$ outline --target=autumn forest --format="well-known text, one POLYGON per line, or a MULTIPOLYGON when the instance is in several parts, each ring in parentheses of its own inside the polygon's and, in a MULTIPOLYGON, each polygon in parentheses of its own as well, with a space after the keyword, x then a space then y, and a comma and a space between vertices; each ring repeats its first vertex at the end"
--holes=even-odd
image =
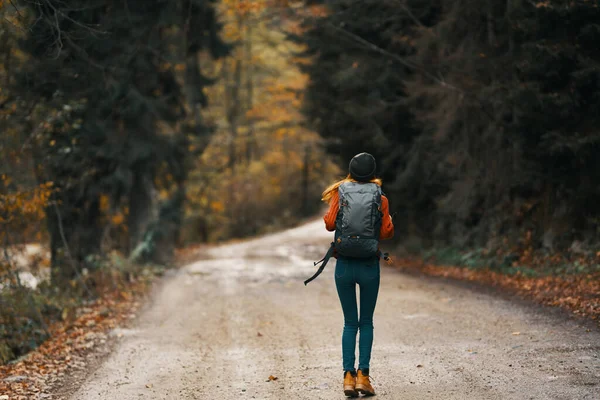
POLYGON ((521 291, 525 284, 547 304, 559 304, 565 292, 574 300, 565 307, 596 318, 600 315, 600 184, 600 5, 594 0, 346 0, 324 1, 248 0, 0 0, 0 250, 0 365, 20 358, 54 335, 58 325, 78 320, 82 306, 117 308, 106 304, 132 304, 151 282, 207 246, 276 232, 304 223, 323 211, 320 194, 331 181, 346 174, 349 158, 365 150, 375 156, 397 230, 391 249, 411 268, 420 269, 425 261, 430 274, 443 275, 438 265, 448 265, 458 279, 475 272, 482 281, 521 291))

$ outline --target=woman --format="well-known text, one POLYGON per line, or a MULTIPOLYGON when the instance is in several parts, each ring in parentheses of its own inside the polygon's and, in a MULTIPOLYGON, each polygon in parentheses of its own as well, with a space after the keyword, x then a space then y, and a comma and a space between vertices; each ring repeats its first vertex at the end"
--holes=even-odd
MULTIPOLYGON (((343 311, 345 323, 342 338, 342 346, 344 377, 344 391, 347 396, 355 397, 360 393, 367 395, 376 395, 368 377, 373 335, 373 315, 377 299, 380 281, 379 252, 373 253, 367 258, 347 256, 343 254, 360 254, 347 247, 360 240, 360 234, 345 235, 341 231, 357 224, 369 225, 368 221, 373 220, 374 232, 379 231, 374 240, 392 238, 394 234, 394 227, 389 211, 388 199, 380 192, 381 180, 375 177, 376 165, 374 157, 367 153, 360 153, 352 159, 349 166, 349 175, 344 179, 332 185, 324 191, 322 200, 329 203, 329 209, 324 219, 328 231, 336 231, 336 253, 337 261, 335 273, 335 282, 343 311), (358 373, 355 369, 355 356, 356 336, 360 329, 358 373), (360 286, 360 316, 357 308, 356 285, 360 286), (369 219, 369 209, 375 210, 376 218, 369 219), (340 197, 345 216, 340 216, 340 197), (350 245, 344 247, 344 235, 350 245), (363 217, 357 217, 362 211, 363 217), (373 200, 371 205, 365 204, 373 200), (374 197, 368 194, 375 193, 374 197)), ((369 229, 368 226, 359 229, 369 229)), ((355 244, 356 249, 361 244, 355 244)))

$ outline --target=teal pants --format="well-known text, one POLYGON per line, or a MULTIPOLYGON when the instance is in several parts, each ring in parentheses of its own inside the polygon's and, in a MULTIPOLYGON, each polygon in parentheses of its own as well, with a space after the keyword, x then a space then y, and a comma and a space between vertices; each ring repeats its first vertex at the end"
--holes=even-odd
POLYGON ((359 343, 359 361, 358 368, 362 370, 368 370, 370 362, 373 339, 373 317, 378 295, 380 280, 380 266, 377 258, 371 260, 351 259, 345 259, 339 258, 336 263, 335 278, 336 285, 344 316, 344 326, 342 338, 343 371, 355 371, 355 351, 357 334, 360 330, 359 343), (360 291, 360 315, 358 311, 356 287, 358 284, 360 291))

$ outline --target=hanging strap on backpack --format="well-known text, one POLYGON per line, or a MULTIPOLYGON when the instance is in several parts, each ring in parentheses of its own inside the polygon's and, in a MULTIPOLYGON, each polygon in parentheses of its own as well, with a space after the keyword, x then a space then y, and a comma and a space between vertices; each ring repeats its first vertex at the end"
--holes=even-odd
POLYGON ((388 265, 392 265, 394 262, 390 255, 386 251, 386 253, 381 252, 381 250, 379 250, 377 255, 378 257, 379 258, 384 260, 388 265))
POLYGON ((309 283, 315 279, 322 273, 330 258, 333 256, 335 248, 335 244, 336 243, 332 242, 330 247, 326 253, 323 259, 319 260, 321 261, 314 262, 314 266, 316 266, 321 263, 323 264, 319 267, 319 268, 315 274, 305 281, 304 282, 305 286, 309 283))
MULTIPOLYGON (((323 259, 322 259, 314 263, 314 267, 321 263, 323 264, 319 268, 316 273, 304 282, 305 286, 312 281, 318 277, 323 271, 329 260, 333 256, 335 249, 335 242, 332 242, 330 247, 326 253, 323 259)), ((377 255, 379 259, 383 258, 389 265, 393 264, 393 259, 389 255, 389 253, 385 253, 378 251, 377 255)))

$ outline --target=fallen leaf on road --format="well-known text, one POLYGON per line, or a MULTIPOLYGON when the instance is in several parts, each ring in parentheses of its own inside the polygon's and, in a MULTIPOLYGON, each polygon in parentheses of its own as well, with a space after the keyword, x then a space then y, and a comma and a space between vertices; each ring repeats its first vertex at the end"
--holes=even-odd
POLYGON ((272 375, 270 375, 267 381, 267 382, 270 381, 276 381, 278 378, 272 375))
POLYGON ((263 336, 264 335, 259 332, 257 332, 257 336, 260 337, 261 337, 263 336))
POLYGON ((424 365, 419 364, 415 367, 420 368, 424 367, 422 366, 424 365))
POLYGON ((146 388, 150 388, 149 389, 153 387, 153 385, 151 384, 146 384, 146 388))
POLYGON ((107 341, 109 335, 116 327, 127 323, 129 314, 135 311, 134 303, 150 288, 149 281, 141 281, 128 286, 127 290, 132 294, 129 301, 120 301, 119 290, 105 292, 95 301, 86 303, 85 307, 74 307, 65 312, 67 321, 62 320, 60 313, 57 318, 48 328, 51 337, 26 356, 10 364, 0 365, 0 400, 5 400, 7 395, 9 400, 32 399, 39 399, 48 397, 52 386, 59 385, 68 375, 68 371, 79 370, 86 368, 86 359, 91 353, 92 349, 107 341), (27 380, 6 381, 5 379, 16 376, 25 376, 27 380), (106 317, 102 316, 104 308, 110 310, 106 317))

